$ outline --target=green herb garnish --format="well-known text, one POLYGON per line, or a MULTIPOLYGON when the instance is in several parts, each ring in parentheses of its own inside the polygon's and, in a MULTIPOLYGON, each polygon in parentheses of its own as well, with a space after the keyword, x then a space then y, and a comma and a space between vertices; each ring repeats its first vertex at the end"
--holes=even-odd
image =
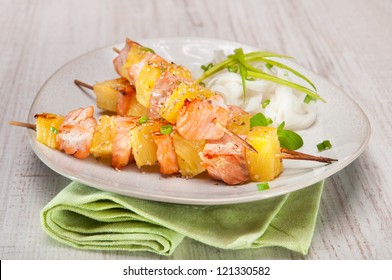
POLYGON ((262 104, 262 108, 265 109, 270 103, 270 99, 266 99, 262 104))
POLYGON ((258 190, 261 191, 268 190, 270 188, 268 182, 261 182, 263 183, 259 183, 256 185, 258 190))
POLYGON ((54 126, 50 126, 50 131, 57 135, 58 133, 59 135, 59 132, 54 126))
POLYGON ((319 152, 329 149, 333 148, 332 147, 332 146, 329 140, 325 140, 321 143, 317 144, 317 148, 319 152))
POLYGON ((214 65, 211 63, 207 64, 209 65, 201 65, 201 69, 205 72, 212 68, 214 65))
POLYGON ((243 86, 244 96, 244 102, 246 98, 246 79, 251 78, 268 80, 283 85, 285 85, 303 92, 307 94, 307 96, 311 97, 315 100, 320 100, 324 102, 326 101, 318 95, 315 85, 306 77, 297 71, 282 63, 269 59, 272 58, 292 58, 292 57, 269 52, 257 51, 244 54, 242 48, 234 49, 234 54, 229 55, 227 59, 211 67, 201 68, 206 71, 203 74, 196 82, 200 82, 214 74, 224 69, 233 69, 234 65, 238 67, 243 86), (302 79, 310 85, 310 87, 306 87, 296 83, 275 76, 267 73, 260 69, 255 67, 250 63, 256 61, 264 63, 269 70, 272 67, 276 67, 287 71, 302 79))
POLYGON ((163 125, 162 127, 161 125, 160 131, 162 134, 167 135, 171 133, 173 129, 172 126, 173 125, 163 125))
MULTIPOLYGON (((278 137, 280 144, 281 147, 284 148, 291 150, 296 150, 302 147, 303 145, 303 140, 301 136, 293 131, 284 129, 285 122, 283 122, 278 126, 277 131, 278 137)), ((256 126, 268 126, 274 122, 269 118, 265 117, 265 115, 261 113, 258 113, 251 117, 250 122, 250 128, 252 128, 256 126)))
POLYGON ((306 97, 304 99, 304 103, 308 104, 312 101, 314 101, 316 100, 312 97, 308 95, 306 95, 306 97))
POLYGON ((239 48, 234 50, 235 55, 234 56, 235 59, 238 64, 239 68, 239 72, 241 77, 243 89, 243 99, 245 102, 246 98, 246 86, 245 81, 248 75, 247 74, 247 70, 244 64, 245 64, 245 59, 244 54, 242 48, 239 48))
POLYGON ((277 132, 281 148, 285 148, 291 150, 296 150, 302 147, 303 145, 303 140, 301 136, 293 131, 284 129, 285 122, 282 122, 278 127, 277 132))
POLYGON ((230 65, 232 66, 228 66, 227 69, 229 72, 237 73, 238 71, 238 66, 236 65, 230 65))
POLYGON ((250 128, 252 128, 256 126, 267 126, 271 124, 272 124, 272 120, 269 118, 265 117, 265 115, 261 113, 258 113, 251 117, 250 122, 250 128))
POLYGON ((148 117, 146 116, 141 116, 138 121, 140 123, 138 124, 143 124, 147 122, 148 121, 148 117))

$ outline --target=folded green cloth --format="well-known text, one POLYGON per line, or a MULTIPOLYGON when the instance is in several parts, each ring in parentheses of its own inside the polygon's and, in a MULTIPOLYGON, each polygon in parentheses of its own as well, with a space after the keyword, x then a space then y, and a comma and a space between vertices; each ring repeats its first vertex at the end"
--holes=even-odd
POLYGON ((150 201, 128 197, 108 192, 101 191, 73 181, 53 199, 41 212, 41 221, 43 229, 52 237, 61 242, 74 247, 84 249, 136 251, 149 251, 164 255, 170 255, 180 243, 185 236, 209 245, 225 249, 238 249, 257 248, 271 246, 280 246, 303 254, 307 253, 313 234, 323 187, 323 181, 306 188, 286 195, 258 201, 238 204, 209 206, 184 205, 150 201))

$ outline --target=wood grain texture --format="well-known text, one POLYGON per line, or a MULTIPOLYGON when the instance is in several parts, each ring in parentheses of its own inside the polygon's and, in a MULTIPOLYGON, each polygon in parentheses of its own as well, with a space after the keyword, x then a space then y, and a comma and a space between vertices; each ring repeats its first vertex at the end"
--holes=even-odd
POLYGON ((272 248, 236 251, 215 249, 186 238, 169 259, 392 259, 392 166, 391 153, 392 131, 391 125, 392 115, 392 1, 386 0, 367 1, 341 0, 324 1, 224 0, 108 1, 0 0, 0 112, 0 159, 0 259, 168 259, 149 253, 137 253, 81 251, 66 247, 52 240, 40 229, 39 212, 69 181, 50 170, 33 153, 26 138, 26 130, 7 126, 9 120, 25 121, 35 95, 46 79, 66 62, 88 51, 123 41, 124 37, 137 38, 188 36, 214 37, 242 42, 296 57, 300 63, 336 84, 354 98, 362 107, 371 121, 372 135, 367 149, 356 161, 327 180, 313 241, 308 255, 304 256, 279 248, 272 248))

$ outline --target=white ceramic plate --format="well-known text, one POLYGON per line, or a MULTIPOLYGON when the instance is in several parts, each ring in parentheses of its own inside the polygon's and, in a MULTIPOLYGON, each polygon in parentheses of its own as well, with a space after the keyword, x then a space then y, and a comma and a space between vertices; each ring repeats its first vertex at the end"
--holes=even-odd
MULTIPOLYGON (((318 102, 318 117, 316 123, 308 130, 300 132, 305 144, 301 151, 317 155, 316 145, 326 139, 330 140, 333 146, 331 150, 322 153, 322 155, 337 158, 338 162, 328 165, 313 162, 285 161, 285 168, 282 174, 270 184, 270 190, 258 191, 255 182, 234 187, 215 181, 203 176, 187 180, 175 177, 163 177, 157 172, 139 171, 134 164, 119 172, 115 171, 108 165, 93 158, 81 160, 44 146, 35 140, 35 132, 30 130, 28 135, 32 148, 40 159, 53 170, 69 178, 103 190, 144 199, 185 204, 228 204, 258 200, 280 195, 303 188, 324 179, 342 169, 359 156, 367 144, 370 134, 370 126, 367 117, 356 103, 342 91, 324 79, 296 64, 289 62, 296 69, 311 79, 318 89, 319 93, 328 103, 318 102)), ((111 46, 93 51, 71 61, 51 76, 41 89, 33 103, 27 120, 33 124, 35 113, 50 112, 64 115, 73 109, 95 104, 94 95, 84 92, 73 83, 75 78, 92 84, 96 82, 117 77, 112 65, 112 60, 116 55, 111 46)), ((140 43, 153 49, 160 55, 167 59, 186 66, 192 71, 198 71, 200 65, 211 61, 214 50, 221 49, 230 54, 235 48, 241 47, 246 51, 256 50, 256 48, 235 42, 205 38, 162 38, 138 40, 140 43)), ((101 113, 97 108, 96 112, 97 116, 101 113)), ((121 48, 123 43, 115 46, 121 48)))

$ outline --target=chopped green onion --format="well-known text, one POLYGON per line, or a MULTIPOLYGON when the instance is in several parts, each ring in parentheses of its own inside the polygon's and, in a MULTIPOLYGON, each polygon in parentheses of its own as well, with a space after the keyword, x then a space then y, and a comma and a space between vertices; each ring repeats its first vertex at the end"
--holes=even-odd
POLYGON ((138 124, 143 124, 147 122, 148 121, 148 117, 146 116, 141 116, 138 121, 140 123, 138 124))
POLYGON ((59 134, 58 130, 53 126, 50 126, 50 131, 57 135, 58 134, 59 134))
POLYGON ((214 65, 211 63, 207 64, 209 65, 201 65, 201 69, 205 72, 212 68, 214 65))
POLYGON ((330 149, 332 146, 329 140, 325 140, 324 142, 323 140, 323 144, 326 149, 330 149))
POLYGON ((320 152, 325 150, 325 148, 323 144, 324 143, 319 143, 318 145, 317 143, 317 148, 319 152, 320 152))
POLYGON ((262 104, 262 108, 265 109, 270 103, 270 99, 266 99, 262 104))
POLYGON ((167 135, 171 133, 173 129, 172 130, 172 125, 163 125, 162 127, 161 125, 160 131, 162 134, 167 135))
POLYGON ((329 140, 325 140, 321 143, 317 144, 317 148, 319 152, 329 149, 333 148, 332 147, 332 146, 329 140))
POLYGON ((262 191, 270 189, 268 182, 261 182, 263 183, 259 183, 256 185, 258 190, 261 191, 262 191))
POLYGON ((261 113, 258 113, 251 117, 250 122, 250 128, 252 128, 256 126, 267 126, 271 124, 272 124, 272 122, 271 118, 269 118, 265 117, 265 115, 261 113))
POLYGON ((280 144, 281 147, 284 148, 291 150, 296 150, 302 147, 303 145, 303 140, 301 136, 293 131, 284 129, 285 122, 282 122, 278 127, 277 131, 278 137, 280 144))
POLYGON ((227 70, 230 72, 237 73, 238 71, 238 66, 236 65, 231 65, 227 67, 227 70))

